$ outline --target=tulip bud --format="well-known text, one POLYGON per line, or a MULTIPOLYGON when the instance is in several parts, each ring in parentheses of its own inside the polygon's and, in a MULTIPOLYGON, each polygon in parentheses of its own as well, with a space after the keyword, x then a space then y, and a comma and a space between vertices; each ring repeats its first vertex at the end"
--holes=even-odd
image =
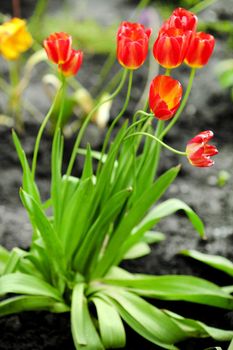
POLYGON ((145 62, 148 51, 149 38, 151 34, 151 29, 146 29, 143 25, 138 23, 122 22, 118 30, 117 37, 117 57, 120 64, 126 68, 131 69, 137 69, 145 62))
POLYGON ((201 68, 206 64, 207 64, 210 57, 213 51, 215 43, 215 39, 212 35, 201 32, 197 32, 199 33, 194 33, 191 39, 188 50, 185 57, 185 63, 191 67, 196 68, 201 68))
POLYGON ((167 30, 161 31, 157 39, 154 44, 153 51, 154 56, 158 63, 165 68, 172 69, 170 68, 175 68, 182 64, 188 49, 188 46, 190 41, 191 31, 183 31, 182 29, 170 28, 167 30))
POLYGON ((175 9, 170 17, 167 21, 165 21, 161 29, 162 30, 166 30, 170 28, 174 28, 181 29, 185 31, 190 31, 194 32, 196 29, 198 20, 197 16, 193 13, 185 9, 181 8, 176 8, 178 9, 175 9))
POLYGON ((58 32, 60 33, 55 33, 50 35, 47 39, 44 40, 43 44, 49 59, 50 60, 56 64, 62 64, 66 62, 66 61, 70 59, 72 51, 71 44, 72 46, 72 37, 69 35, 63 32, 58 32))
POLYGON ((173 117, 179 106, 182 96, 182 87, 179 81, 167 76, 159 75, 151 82, 149 96, 149 105, 156 118, 162 120, 167 120, 173 117))
POLYGON ((64 63, 60 65, 59 64, 59 69, 63 74, 64 75, 68 77, 69 76, 76 75, 82 63, 83 57, 83 52, 79 50, 76 50, 72 49, 70 58, 64 63))

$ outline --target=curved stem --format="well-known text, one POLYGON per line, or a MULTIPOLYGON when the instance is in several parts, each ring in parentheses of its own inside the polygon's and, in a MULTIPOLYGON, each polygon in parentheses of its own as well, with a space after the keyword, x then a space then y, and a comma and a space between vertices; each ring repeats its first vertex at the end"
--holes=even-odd
POLYGON ((111 100, 119 94, 124 84, 128 71, 126 70, 125 69, 120 83, 117 89, 105 100, 98 103, 90 112, 85 119, 85 120, 79 132, 75 142, 71 156, 66 173, 66 177, 70 176, 73 168, 76 157, 77 151, 84 133, 95 111, 103 104, 111 100))
POLYGON ((157 137, 148 133, 144 132, 136 132, 130 135, 126 136, 124 140, 125 140, 131 137, 139 135, 143 135, 151 138, 158 142, 163 146, 172 152, 179 155, 186 156, 187 156, 187 154, 186 152, 182 152, 175 149, 167 145, 167 144, 160 140, 161 139, 157 137))
POLYGON ((53 102, 48 112, 41 125, 38 133, 37 136, 34 148, 32 164, 32 176, 33 180, 35 178, 35 174, 37 162, 39 147, 42 135, 47 124, 51 116, 55 106, 58 100, 58 98, 60 94, 63 89, 63 84, 60 89, 57 92, 53 102))
POLYGON ((129 72, 129 76, 128 87, 125 101, 123 106, 121 110, 117 116, 113 121, 107 132, 102 149, 101 154, 101 158, 99 162, 97 170, 97 175, 99 172, 100 168, 102 164, 102 159, 107 147, 111 135, 114 128, 114 127, 120 119, 124 113, 129 103, 130 96, 132 87, 133 75, 133 70, 130 70, 129 72))
POLYGON ((162 138, 164 137, 173 126, 176 122, 180 116, 186 104, 191 91, 192 86, 195 75, 196 69, 194 68, 192 68, 190 74, 189 80, 185 94, 183 98, 180 106, 177 112, 171 121, 163 131, 160 136, 162 138))

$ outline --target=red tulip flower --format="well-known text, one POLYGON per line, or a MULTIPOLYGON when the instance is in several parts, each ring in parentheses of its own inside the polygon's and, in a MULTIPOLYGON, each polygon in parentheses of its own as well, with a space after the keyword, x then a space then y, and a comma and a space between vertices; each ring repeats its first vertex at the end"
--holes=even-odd
POLYGON ((181 8, 176 8, 173 12, 169 19, 162 24, 161 32, 170 28, 174 28, 181 29, 185 31, 190 31, 194 32, 196 29, 198 20, 197 16, 193 13, 185 9, 181 8))
POLYGON ((172 28, 168 28, 170 29, 160 31, 160 33, 157 39, 154 44, 153 51, 154 56, 158 63, 165 68, 172 69, 170 68, 175 68, 182 64, 186 55, 190 41, 191 31, 183 31, 182 29, 172 28))
POLYGON ((215 43, 215 39, 212 35, 201 32, 198 32, 193 35, 190 42, 188 50, 185 57, 185 63, 191 67, 196 68, 200 68, 207 64, 210 57, 213 51, 215 43))
POLYGON ((70 58, 64 63, 60 65, 59 66, 60 71, 64 74, 62 75, 69 76, 76 75, 82 63, 83 57, 83 52, 79 50, 74 50, 72 49, 70 58))
POLYGON ((63 32, 59 32, 61 33, 55 33, 50 35, 48 38, 44 40, 43 44, 49 59, 50 60, 56 64, 62 64, 66 62, 71 56, 72 51, 71 47, 72 43, 72 39, 71 36, 63 32))
POLYGON ((173 117, 180 104, 182 96, 182 87, 180 82, 168 76, 158 75, 151 83, 150 87, 149 96, 149 105, 156 118, 162 120, 167 120, 173 117))
POLYGON ((219 152, 218 151, 216 147, 208 144, 208 141, 213 138, 214 135, 212 131, 208 130, 200 133, 188 142, 186 149, 187 156, 189 161, 193 166, 200 167, 208 167, 213 166, 214 162, 210 157, 215 155, 219 152))
POLYGON ((137 69, 145 62, 148 51, 149 40, 151 33, 151 29, 146 29, 143 25, 138 23, 122 22, 118 30, 117 37, 117 57, 120 64, 124 67, 130 69, 137 69))

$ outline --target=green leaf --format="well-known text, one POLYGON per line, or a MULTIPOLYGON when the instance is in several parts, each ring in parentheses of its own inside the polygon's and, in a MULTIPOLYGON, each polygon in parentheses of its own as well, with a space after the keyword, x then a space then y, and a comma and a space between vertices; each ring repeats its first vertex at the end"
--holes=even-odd
POLYGON ((148 244, 144 242, 139 242, 130 248, 127 252, 124 257, 124 260, 130 259, 134 259, 142 257, 146 255, 150 254, 151 250, 148 244))
POLYGON ((44 296, 53 298, 60 301, 62 299, 57 289, 56 289, 49 284, 42 280, 36 277, 17 272, 12 274, 4 275, 0 277, 0 295, 4 295, 8 293, 28 294, 31 295, 44 296))
POLYGON ((228 349, 226 350, 233 350, 233 337, 232 340, 230 344, 228 349))
POLYGON ((60 242, 58 239, 57 235, 54 230, 48 219, 39 205, 32 197, 25 192, 26 191, 21 190, 20 194, 23 203, 29 214, 29 216, 32 222, 38 229, 40 233, 42 239, 45 245, 48 256, 50 259, 51 263, 55 268, 59 274, 64 273, 66 264, 62 247, 60 242))
POLYGON ((233 277, 233 263, 229 260, 224 257, 219 256, 215 255, 206 254, 193 250, 184 250, 180 252, 181 254, 195 259, 206 264, 211 266, 224 272, 228 274, 233 277))
POLYGON ((71 311, 71 326, 72 334, 75 346, 77 350, 81 349, 90 350, 105 350, 101 342, 98 334, 92 321, 88 308, 87 301, 85 297, 84 292, 85 284, 81 283, 77 284, 73 290, 72 296, 71 311))
POLYGON ((128 188, 117 193, 110 198, 106 202, 98 216, 96 220, 92 225, 90 229, 87 233, 77 254, 74 262, 76 267, 82 270, 87 262, 89 270, 96 265, 96 260, 99 256, 101 248, 107 232, 110 225, 114 220, 122 209, 123 206, 128 197, 131 195, 132 189, 128 188))
POLYGON ((0 245, 0 275, 2 274, 4 270, 10 256, 10 252, 0 245))
POLYGON ((23 170, 23 186, 24 190, 30 194, 34 199, 35 200, 40 203, 41 202, 39 192, 35 182, 33 180, 32 174, 24 151, 17 136, 15 132, 14 131, 12 132, 13 140, 20 162, 23 170))
POLYGON ((161 311, 147 302, 132 293, 127 292, 117 289, 118 290, 109 289, 105 289, 104 292, 115 304, 122 318, 138 333, 153 343, 158 345, 166 349, 177 349, 174 345, 175 343, 185 339, 187 337, 184 331, 183 331, 166 315, 161 311))
POLYGON ((180 167, 174 167, 169 170, 159 177, 160 178, 148 188, 144 192, 143 194, 136 202, 122 220, 115 232, 106 250, 105 254, 98 264, 95 273, 95 277, 102 276, 107 273, 108 269, 114 264, 117 265, 123 258, 129 247, 125 248, 124 242, 126 241, 134 227, 142 220, 146 213, 150 208, 164 193, 169 186, 174 180, 178 173, 180 167), (116 252, 116 247, 121 247, 120 252, 116 252))
POLYGON ((191 319, 187 319, 173 312, 172 312, 165 310, 165 313, 175 321, 179 327, 180 327, 191 337, 210 337, 216 340, 221 341, 227 341, 232 339, 233 335, 233 331, 228 330, 224 330, 208 326, 205 323, 191 319))
POLYGON ((134 234, 139 235, 150 229, 156 224, 163 218, 172 214, 179 210, 183 210, 185 213, 189 218, 194 227, 199 233, 202 238, 204 235, 204 226, 202 221, 201 220, 193 210, 186 204, 182 201, 177 199, 169 199, 158 205, 149 212, 148 214, 142 221, 135 229, 133 232, 134 234))
POLYGON ((60 218, 62 210, 62 203, 61 199, 62 193, 61 188, 62 190, 62 180, 61 169, 62 165, 63 143, 63 138, 62 140, 60 129, 56 129, 55 132, 52 145, 52 155, 51 168, 52 166, 51 173, 51 200, 52 198, 54 221, 55 229, 58 229, 60 226, 60 218))
POLYGON ((92 178, 87 178, 83 180, 80 180, 79 185, 76 190, 69 202, 64 209, 61 220, 58 234, 62 241, 67 259, 70 260, 85 232, 89 223, 89 219, 92 208, 92 204, 95 187, 92 178))
POLYGON ((233 307, 233 297, 228 294, 215 284, 197 277, 177 275, 151 276, 135 274, 133 279, 115 279, 116 280, 105 278, 103 279, 104 283, 120 286, 127 288, 135 293, 145 297, 167 300, 180 300, 194 302, 223 308, 231 310, 233 307))
POLYGON ((69 307, 62 303, 57 302, 53 299, 48 297, 40 296, 17 296, 19 297, 15 297, 4 300, 0 302, 0 316, 2 317, 8 315, 17 313, 25 311, 46 310, 52 312, 64 312, 69 311, 69 307))
POLYGON ((86 179, 87 178, 92 177, 93 173, 92 162, 92 156, 90 144, 87 145, 87 146, 85 162, 82 174, 82 180, 86 179))
POLYGON ((116 307, 106 302, 105 300, 95 296, 92 300, 96 307, 99 325, 101 337, 103 344, 106 349, 121 348, 125 346, 126 340, 125 332, 123 324, 119 314, 116 309, 116 307), (109 317, 112 317, 110 322, 109 317))
POLYGON ((150 231, 146 231, 143 236, 142 239, 144 241, 149 244, 158 243, 166 239, 165 234, 161 233, 162 232, 150 231))
POLYGON ((24 251, 21 249, 17 248, 13 248, 9 256, 9 258, 6 265, 5 264, 5 268, 3 272, 4 275, 7 274, 15 272, 17 266, 21 259, 22 258, 28 254, 28 253, 24 251))

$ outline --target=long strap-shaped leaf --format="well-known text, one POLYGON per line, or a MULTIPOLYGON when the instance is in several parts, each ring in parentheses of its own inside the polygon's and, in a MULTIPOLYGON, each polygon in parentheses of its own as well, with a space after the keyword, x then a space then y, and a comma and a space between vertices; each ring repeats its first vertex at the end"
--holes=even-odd
POLYGON ((122 220, 119 226, 116 230, 107 248, 104 256, 100 262, 99 262, 93 275, 95 277, 103 276, 113 264, 117 264, 124 258, 124 253, 120 252, 116 255, 116 247, 121 247, 121 246, 129 236, 134 227, 142 220, 146 213, 155 202, 161 197, 172 182, 173 182, 177 175, 180 167, 174 167, 169 170, 159 177, 159 179, 148 188, 146 189, 144 193, 137 201, 132 207, 122 220))
POLYGON ((35 224, 38 229, 43 240, 49 257, 51 261, 51 264, 56 268, 57 272, 64 273, 65 269, 65 260, 63 250, 60 242, 51 224, 41 208, 37 202, 29 195, 25 191, 21 190, 20 194, 23 203, 29 214, 31 221, 35 224))
POLYGON ((75 346, 77 350, 81 349, 90 350, 105 350, 101 342, 98 334, 93 323, 89 312, 86 298, 84 292, 85 284, 80 283, 76 285, 73 291, 72 297, 71 312, 71 326, 72 334, 75 346))
POLYGON ((37 202, 40 202, 40 197, 38 189, 35 182, 33 180, 32 174, 26 157, 25 153, 17 136, 15 132, 13 130, 12 137, 13 135, 13 140, 23 171, 23 186, 24 190, 30 194, 37 202))
POLYGON ((213 283, 197 277, 179 275, 179 276, 172 275, 160 276, 134 275, 134 279, 104 279, 105 283, 114 284, 118 286, 126 287, 138 294, 142 296, 166 300, 181 300, 194 302, 223 308, 233 310, 233 297, 224 291, 220 287, 213 283))
POLYGON ((10 257, 10 252, 0 245, 0 275, 1 275, 3 271, 4 271, 10 257))
POLYGON ((178 326, 185 330, 190 336, 191 337, 210 337, 219 341, 228 341, 232 339, 233 337, 233 331, 229 330, 218 329, 218 328, 207 326, 205 323, 191 319, 187 319, 175 313, 165 310, 165 313, 170 317, 176 322, 178 326))
POLYGON ((17 296, 0 302, 0 317, 4 316, 25 311, 45 310, 53 312, 64 312, 69 311, 69 307, 66 305, 62 303, 58 302, 53 299, 49 297, 39 296, 17 296))
POLYGON ((105 300, 95 296, 92 300, 96 307, 101 337, 103 344, 106 349, 121 348, 125 346, 126 338, 124 327, 120 316, 115 306, 105 300))
POLYGON ((202 221, 194 211, 186 204, 182 201, 177 199, 170 199, 158 205, 153 209, 149 212, 139 225, 133 230, 133 234, 124 242, 122 249, 122 254, 124 254, 142 238, 145 232, 149 230, 163 218, 172 214, 179 210, 183 210, 190 220, 194 227, 202 238, 204 235, 204 226, 202 221))
POLYGON ((8 274, 0 277, 0 295, 4 295, 8 293, 24 294, 29 295, 43 296, 50 297, 56 300, 62 300, 62 299, 57 289, 56 289, 46 282, 36 277, 21 273, 16 273, 8 274))
POLYGON ((175 343, 185 339, 187 337, 185 332, 178 327, 171 319, 160 310, 150 304, 135 294, 120 290, 106 289, 103 293, 108 296, 115 305, 122 318, 138 333, 153 343, 158 345, 166 349, 177 349, 174 345, 175 343))
POLYGON ((182 254, 193 258, 208 265, 220 270, 228 274, 233 277, 233 263, 229 260, 227 258, 216 255, 205 254, 194 250, 184 250, 180 253, 182 254))

